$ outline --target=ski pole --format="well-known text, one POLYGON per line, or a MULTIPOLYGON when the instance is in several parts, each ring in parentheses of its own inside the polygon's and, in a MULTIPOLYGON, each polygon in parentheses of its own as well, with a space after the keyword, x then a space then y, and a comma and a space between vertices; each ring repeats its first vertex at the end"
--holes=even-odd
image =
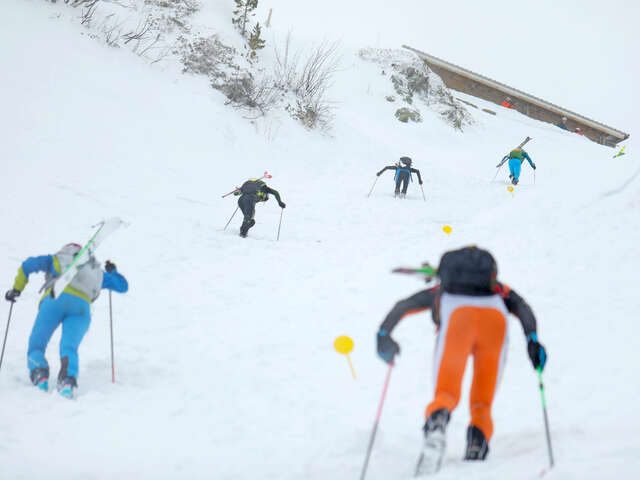
POLYGON ((424 201, 426 202, 426 197, 424 191, 423 186, 424 185, 420 184, 420 187, 422 191, 424 201))
POLYGON ((550 466, 551 469, 554 465, 554 461, 552 449, 548 418, 547 414, 545 394, 544 393, 544 387, 542 377, 542 369, 539 365, 537 368, 539 383, 543 412, 544 421, 545 425, 546 436, 550 466))
POLYGON ((493 178, 492 181, 493 182, 496 178, 498 174, 501 169, 502 165, 500 165, 497 169, 496 173, 493 178))
POLYGON ((111 354, 111 361, 112 379, 112 383, 115 383, 115 379, 114 356, 114 349, 113 330, 113 326, 112 303, 112 293, 110 289, 109 294, 109 304, 110 326, 110 332, 111 354))
POLYGON ((232 215, 227 223, 224 228, 223 231, 226 230, 226 229, 230 223, 232 219, 235 215, 238 209, 239 209, 239 205, 234 211, 232 215))
POLYGON ((4 354, 8 333, 11 316, 14 302, 12 300, 9 312, 7 324, 1 353, 0 356, 0 370, 1 368, 4 354))
POLYGON ((394 365, 393 362, 391 362, 387 373, 382 394, 377 413, 376 418, 373 429, 370 439, 361 475, 359 480, 364 480, 366 475, 368 464, 376 434, 380 418, 389 383, 390 379, 391 372, 394 365))
POLYGON ((277 242, 279 239, 280 233, 282 221, 283 213, 284 209, 282 207, 281 212, 279 224, 277 236, 277 242))
POLYGON ((368 193, 367 197, 370 197, 371 194, 379 177, 377 176, 372 187, 371 188, 370 192, 368 193))

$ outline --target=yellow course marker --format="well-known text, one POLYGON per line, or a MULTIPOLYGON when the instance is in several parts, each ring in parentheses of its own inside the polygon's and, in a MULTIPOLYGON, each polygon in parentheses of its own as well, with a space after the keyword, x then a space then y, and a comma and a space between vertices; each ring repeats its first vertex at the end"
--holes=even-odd
POLYGON ((507 187, 508 191, 511 192, 512 196, 513 199, 514 197, 514 187, 510 185, 510 186, 507 187))
POLYGON ((448 236, 450 235, 452 231, 452 227, 448 225, 444 225, 442 229, 448 236))
POLYGON ((346 356, 354 381, 356 378, 356 374, 354 368, 350 359, 349 354, 354 348, 354 342, 350 337, 346 336, 340 336, 335 339, 334 343, 334 347, 337 352, 346 356))

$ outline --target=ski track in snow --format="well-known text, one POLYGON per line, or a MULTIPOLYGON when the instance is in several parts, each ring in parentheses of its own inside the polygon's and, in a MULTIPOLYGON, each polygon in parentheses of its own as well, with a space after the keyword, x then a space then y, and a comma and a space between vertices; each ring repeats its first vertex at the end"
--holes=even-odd
MULTIPOLYGON (((611 161, 612 150, 498 107, 496 118, 471 109, 478 124, 461 135, 423 108, 424 123, 403 125, 395 120, 389 79, 345 46, 343 64, 330 93, 340 106, 332 137, 308 132, 277 112, 251 125, 198 77, 180 76, 145 65, 135 57, 79 35, 64 5, 8 0, 0 21, 0 65, 13 65, 0 78, 6 110, 17 115, 2 122, 4 170, 0 180, 0 218, 5 226, 0 264, 8 289, 20 262, 30 255, 52 253, 69 241, 85 242, 98 219, 118 215, 131 224, 108 238, 97 252, 100 260, 112 259, 131 284, 127 295, 113 294, 116 384, 110 382, 108 293, 94 303, 92 325, 80 348, 79 396, 74 402, 37 391, 29 383, 25 359, 28 336, 36 314, 41 277, 34 276, 15 306, 0 377, 0 478, 298 479, 355 478, 360 473, 386 369, 375 353, 374 336, 378 325, 396 301, 424 287, 413 278, 390 275, 391 268, 437 261, 444 251, 472 243, 491 249, 498 260, 500 277, 527 298, 538 318, 540 337, 550 353, 545 384, 556 465, 544 479, 634 478, 640 469, 637 364, 637 246, 640 235, 638 183, 604 198, 637 170, 632 153, 611 161), (223 228, 236 206, 236 197, 220 199, 220 195, 267 169, 286 203, 280 241, 275 242, 280 212, 274 199, 257 207, 256 224, 247 239, 239 239, 240 211, 225 232, 223 228), (370 198, 366 197, 378 170, 409 154, 425 180, 426 203, 414 182, 406 200, 394 200, 392 173, 381 175, 370 198), (495 164, 528 134, 534 138, 526 147, 538 167, 535 178, 527 163, 513 195, 506 190, 506 166, 492 183, 495 164), (356 342, 351 356, 358 378, 352 380, 346 359, 332 351, 333 339, 345 333, 356 342), (18 29, 28 24, 39 32, 28 41, 18 40, 18 29), (446 223, 454 227, 450 237, 441 232, 446 223)), ((461 461, 468 416, 469 364, 461 402, 449 425, 447 453, 438 479, 540 478, 547 456, 537 378, 530 365, 519 322, 510 322, 509 360, 494 405, 495 433, 487 463, 470 465, 461 461)), ((434 331, 429 314, 407 317, 394 333, 403 350, 392 375, 367 479, 411 478, 420 447, 424 408, 430 400, 434 331)), ((59 369, 57 331, 47 350, 53 378, 59 369)), ((213 6, 199 14, 201 21, 219 11, 213 6)))

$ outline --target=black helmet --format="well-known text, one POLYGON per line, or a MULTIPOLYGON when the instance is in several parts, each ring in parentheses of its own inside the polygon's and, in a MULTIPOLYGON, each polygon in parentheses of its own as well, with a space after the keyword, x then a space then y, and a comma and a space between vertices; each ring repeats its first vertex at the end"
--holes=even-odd
POLYGON ((409 167, 411 166, 412 162, 411 158, 404 156, 400 158, 400 161, 404 166, 409 167))

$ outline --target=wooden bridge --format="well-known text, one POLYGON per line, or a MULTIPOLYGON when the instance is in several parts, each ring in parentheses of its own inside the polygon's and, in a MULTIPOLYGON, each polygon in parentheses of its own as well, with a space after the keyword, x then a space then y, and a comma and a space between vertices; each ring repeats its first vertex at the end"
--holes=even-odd
POLYGON ((539 98, 516 89, 453 64, 403 44, 404 48, 418 55, 434 72, 440 76, 447 87, 500 105, 504 102, 506 98, 510 98, 509 102, 515 110, 534 119, 558 125, 562 124, 570 131, 575 132, 577 128, 587 137, 593 141, 608 146, 614 147, 620 142, 628 138, 629 134, 553 104, 539 98))

